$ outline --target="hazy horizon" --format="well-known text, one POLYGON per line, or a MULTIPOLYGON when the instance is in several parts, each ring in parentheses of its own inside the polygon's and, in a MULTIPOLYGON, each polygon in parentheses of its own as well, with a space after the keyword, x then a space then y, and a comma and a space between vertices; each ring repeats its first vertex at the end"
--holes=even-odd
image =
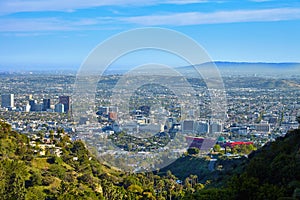
MULTIPOLYGON (((300 63, 299 41, 300 29, 300 1, 290 1, 288 6, 285 1, 278 0, 266 1, 249 0, 237 3, 233 1, 205 1, 201 0, 183 1, 172 0, 162 1, 138 1, 134 0, 120 1, 96 1, 83 3, 75 2, 71 4, 55 0, 44 2, 33 0, 28 1, 12 0, 3 0, 0 4, 0 39, 1 43, 0 50, 0 71, 42 70, 77 70, 93 49, 106 40, 119 33, 133 29, 148 27, 157 27, 170 29, 183 34, 197 42, 207 53, 212 60, 230 62, 280 63, 285 62, 300 63)), ((150 60, 166 62, 172 66, 184 66, 185 64, 177 58, 171 56, 140 52, 142 53, 121 60, 118 64, 124 67, 134 65, 137 60, 144 63, 150 60)))

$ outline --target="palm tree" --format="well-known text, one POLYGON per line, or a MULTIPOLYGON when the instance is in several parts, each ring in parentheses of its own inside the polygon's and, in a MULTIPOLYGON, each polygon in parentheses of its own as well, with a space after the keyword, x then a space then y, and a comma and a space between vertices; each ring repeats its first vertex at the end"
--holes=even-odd
POLYGON ((189 177, 189 178, 191 182, 191 186, 194 187, 196 185, 198 178, 198 176, 196 175, 192 175, 192 173, 189 177))

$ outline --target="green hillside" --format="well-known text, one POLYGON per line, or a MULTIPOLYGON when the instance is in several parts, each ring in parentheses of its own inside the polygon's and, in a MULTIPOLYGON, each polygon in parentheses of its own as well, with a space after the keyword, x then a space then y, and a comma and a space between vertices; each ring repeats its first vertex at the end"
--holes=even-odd
POLYGON ((188 156, 179 159, 171 165, 156 174, 150 173, 131 174, 118 171, 100 163, 85 147, 84 143, 77 141, 71 142, 67 135, 58 137, 51 136, 47 149, 41 139, 35 139, 36 145, 32 145, 33 139, 12 130, 10 125, 0 120, 0 199, 24 199, 28 200, 41 199, 51 200, 64 199, 159 199, 276 199, 284 197, 288 199, 299 199, 300 193, 300 130, 292 131, 282 138, 278 138, 276 141, 249 155, 249 159, 237 160, 222 160, 217 162, 213 172, 207 167, 208 161, 194 157, 188 156), (61 154, 57 155, 56 150, 60 150, 61 154), (41 150, 41 146, 47 150, 41 150), (218 169, 221 164, 223 168, 218 169))
POLYGON ((120 174, 100 164, 87 150, 82 142, 78 141, 71 143, 69 138, 62 138, 56 141, 56 147, 61 148, 62 152, 61 158, 49 152, 42 156, 35 153, 39 148, 29 145, 30 140, 25 136, 11 130, 10 125, 0 121, 0 199, 89 199, 98 199, 103 197, 103 191, 106 187, 100 176, 106 175, 112 178, 119 176, 120 174))
POLYGON ((149 173, 133 174, 121 172, 99 162, 85 147, 84 143, 80 141, 71 142, 68 136, 62 134, 60 137, 51 135, 45 144, 41 133, 36 135, 38 136, 29 138, 12 130, 10 125, 0 120, 0 200, 20 200, 24 199, 29 200, 53 200, 66 199, 70 200, 91 199, 106 199, 110 200, 129 199, 182 199, 185 195, 189 193, 190 186, 187 187, 176 182, 177 178, 169 172, 164 176, 160 176, 149 173), (60 150, 61 154, 58 156, 55 150, 60 150))
POLYGON ((242 170, 241 167, 246 161, 246 158, 236 159, 219 159, 211 165, 209 157, 205 158, 200 158, 196 156, 187 155, 178 159, 173 163, 166 167, 161 169, 157 174, 164 175, 168 171, 170 171, 178 178, 183 181, 191 175, 197 176, 197 182, 206 183, 207 181, 211 182, 210 187, 217 187, 222 186, 225 179, 229 179, 232 175, 237 173, 242 170))
POLYGON ((191 174, 196 175, 197 181, 204 182, 212 182, 206 189, 196 191, 188 198, 193 199, 251 199, 255 200, 260 199, 300 199, 300 129, 291 131, 284 137, 277 138, 275 142, 269 143, 262 148, 251 153, 248 158, 220 160, 216 161, 214 171, 209 171, 209 161, 202 158, 187 156, 181 158, 165 168, 160 170, 160 174, 164 174, 169 169, 174 175, 183 179, 187 178, 191 174))

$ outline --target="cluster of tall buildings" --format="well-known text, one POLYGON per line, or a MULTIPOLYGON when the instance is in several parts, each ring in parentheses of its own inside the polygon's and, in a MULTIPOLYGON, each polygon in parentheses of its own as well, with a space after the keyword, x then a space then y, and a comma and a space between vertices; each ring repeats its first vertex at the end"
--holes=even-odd
MULTIPOLYGON (((51 100, 49 99, 43 99, 43 102, 41 103, 37 103, 37 100, 31 99, 30 98, 28 102, 29 108, 28 107, 29 111, 47 111, 51 109, 51 100)), ((26 111, 28 111, 27 109, 26 111)))
MULTIPOLYGON (((32 94, 27 97, 28 102, 27 104, 19 108, 18 109, 18 110, 27 112, 34 111, 39 112, 43 111, 63 113, 68 113, 71 109, 71 101, 70 96, 59 96, 59 101, 57 104, 53 105, 51 103, 51 99, 47 98, 43 99, 41 103, 38 103, 38 101, 32 98, 32 94)), ((14 94, 2 94, 1 97, 1 106, 2 108, 11 109, 11 110, 15 109, 14 96, 14 94)))
POLYGON ((51 99, 43 99, 42 103, 37 103, 37 100, 31 99, 29 100, 30 110, 31 111, 53 111, 60 113, 68 113, 70 110, 70 96, 59 96, 59 102, 53 106, 51 104, 51 99))
POLYGON ((205 134, 207 133, 212 134, 216 133, 224 131, 223 130, 223 125, 222 123, 212 122, 201 121, 191 120, 184 120, 182 124, 182 129, 183 133, 194 133, 205 134))
POLYGON ((103 117, 107 117, 112 120, 116 120, 117 119, 118 107, 116 106, 101 106, 100 108, 99 106, 98 112, 96 114, 101 116, 103 117))

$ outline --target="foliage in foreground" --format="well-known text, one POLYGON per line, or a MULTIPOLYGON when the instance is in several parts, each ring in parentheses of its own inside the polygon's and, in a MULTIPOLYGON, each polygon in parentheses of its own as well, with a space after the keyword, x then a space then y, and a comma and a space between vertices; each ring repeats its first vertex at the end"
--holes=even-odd
MULTIPOLYGON (((133 174, 120 172, 100 163, 85 147, 81 141, 71 142, 65 138, 52 138, 52 142, 61 148, 62 156, 58 157, 48 152, 44 157, 34 153, 38 148, 30 146, 28 138, 12 130, 10 125, 0 121, 0 199, 44 199, 49 200, 70 199, 277 199, 281 197, 299 198, 300 190, 300 130, 293 131, 271 143, 250 155, 248 160, 241 166, 237 167, 239 170, 234 169, 230 178, 224 174, 217 179, 200 183, 201 177, 197 176, 197 169, 191 169, 190 173, 182 182, 178 182, 178 178, 169 171, 160 176, 150 173, 133 174), (216 188, 212 182, 216 180, 220 182, 216 188)), ((190 162, 196 162, 192 158, 190 162)))

